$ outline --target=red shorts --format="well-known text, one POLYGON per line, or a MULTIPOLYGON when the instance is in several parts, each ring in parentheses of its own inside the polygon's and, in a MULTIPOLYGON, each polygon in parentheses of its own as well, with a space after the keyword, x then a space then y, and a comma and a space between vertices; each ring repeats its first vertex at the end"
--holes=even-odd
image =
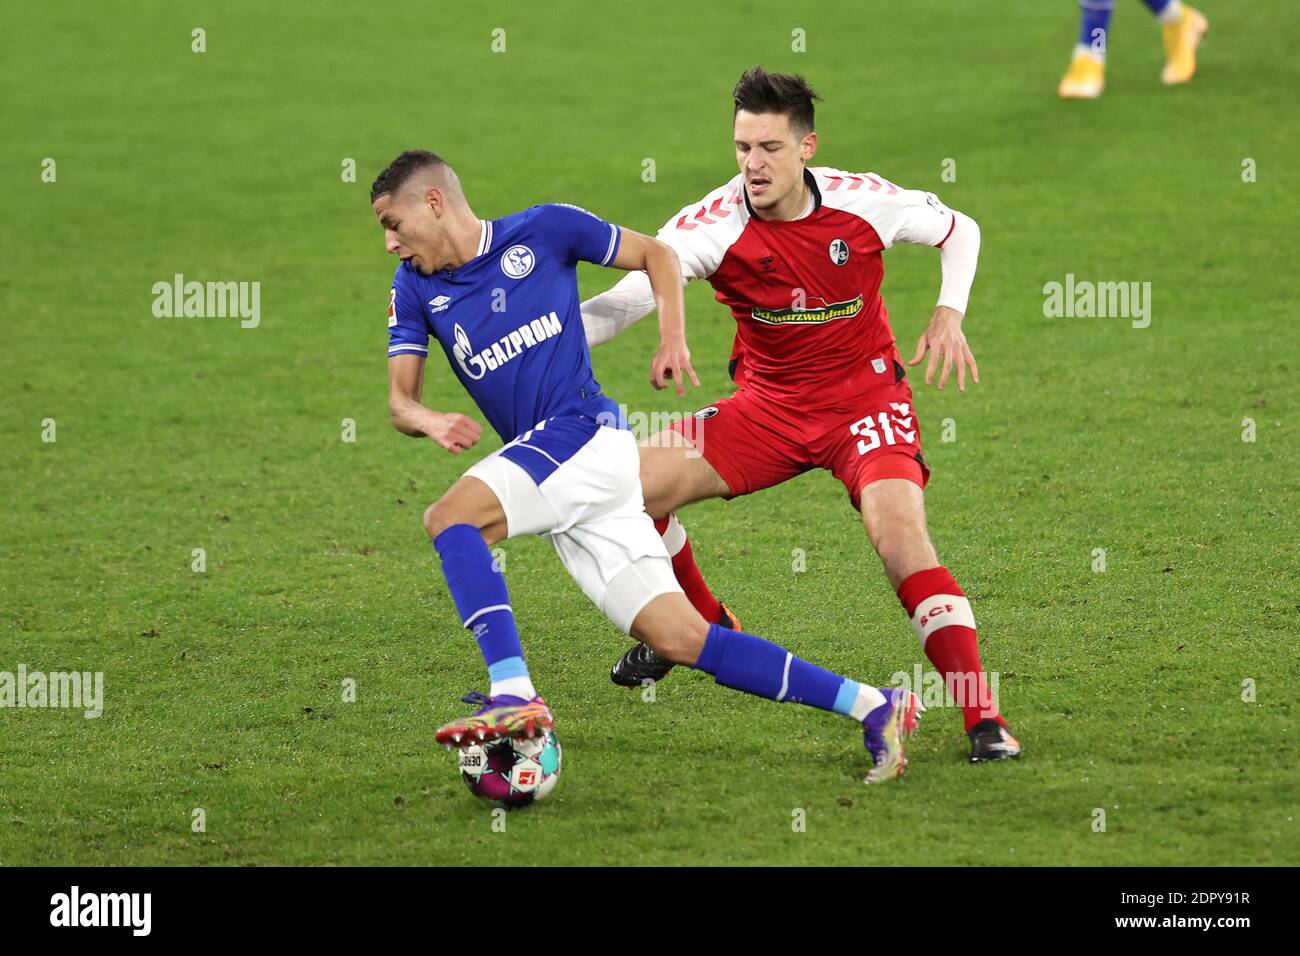
POLYGON ((854 507, 858 509, 860 492, 868 483, 885 478, 905 478, 924 488, 930 474, 921 452, 919 428, 912 404, 912 394, 899 364, 896 379, 826 407, 800 410, 750 385, 676 423, 672 427, 684 435, 728 484, 731 497, 752 493, 781 483, 814 468, 825 468, 844 484, 854 507))

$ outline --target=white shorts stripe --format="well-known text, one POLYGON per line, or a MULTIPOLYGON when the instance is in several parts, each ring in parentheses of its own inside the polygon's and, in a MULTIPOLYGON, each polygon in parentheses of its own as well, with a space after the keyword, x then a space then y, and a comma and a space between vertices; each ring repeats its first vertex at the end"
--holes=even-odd
POLYGON ((562 464, 552 457, 552 456, 542 449, 526 442, 521 441, 517 443, 517 447, 523 447, 534 451, 546 458, 558 467, 562 464))

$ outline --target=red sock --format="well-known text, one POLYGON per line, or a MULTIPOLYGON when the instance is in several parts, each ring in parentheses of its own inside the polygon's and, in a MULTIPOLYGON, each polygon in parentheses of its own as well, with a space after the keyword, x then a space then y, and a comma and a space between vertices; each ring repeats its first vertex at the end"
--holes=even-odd
POLYGON ((655 527, 660 534, 671 558, 674 573, 685 594, 697 611, 710 623, 717 623, 721 614, 721 604, 710 590, 694 560, 691 545, 683 527, 673 513, 655 522, 655 527))
POLYGON ((965 727, 968 732, 980 720, 993 719, 1006 726, 988 687, 979 656, 975 621, 969 602, 949 571, 942 566, 913 573, 898 586, 898 596, 911 619, 927 657, 943 676, 948 691, 963 710, 965 727))

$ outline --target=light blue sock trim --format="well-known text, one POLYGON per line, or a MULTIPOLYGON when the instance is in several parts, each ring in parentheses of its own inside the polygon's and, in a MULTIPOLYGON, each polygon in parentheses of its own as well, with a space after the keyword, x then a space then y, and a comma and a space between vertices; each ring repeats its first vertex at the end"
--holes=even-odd
POLYGON ((523 657, 515 656, 506 658, 489 665, 488 670, 490 679, 493 683, 512 678, 529 676, 523 657))
POLYGON ((848 678, 844 678, 832 707, 833 712, 849 715, 857 699, 860 687, 859 683, 848 678))

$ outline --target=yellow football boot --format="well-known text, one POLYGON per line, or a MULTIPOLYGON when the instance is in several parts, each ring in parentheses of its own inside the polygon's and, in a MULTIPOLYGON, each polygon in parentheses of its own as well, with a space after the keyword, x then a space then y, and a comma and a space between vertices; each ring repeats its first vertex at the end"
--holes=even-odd
POLYGON ((1208 29, 1208 21, 1200 12, 1184 4, 1181 17, 1177 20, 1162 27, 1163 43, 1167 61, 1161 73, 1161 81, 1166 84, 1181 84, 1191 80, 1196 70, 1196 50, 1208 29))
POLYGON ((1062 79, 1058 88, 1059 97, 1070 99, 1088 99, 1097 98, 1102 92, 1104 85, 1104 61, 1081 49, 1075 52, 1069 69, 1062 79))

